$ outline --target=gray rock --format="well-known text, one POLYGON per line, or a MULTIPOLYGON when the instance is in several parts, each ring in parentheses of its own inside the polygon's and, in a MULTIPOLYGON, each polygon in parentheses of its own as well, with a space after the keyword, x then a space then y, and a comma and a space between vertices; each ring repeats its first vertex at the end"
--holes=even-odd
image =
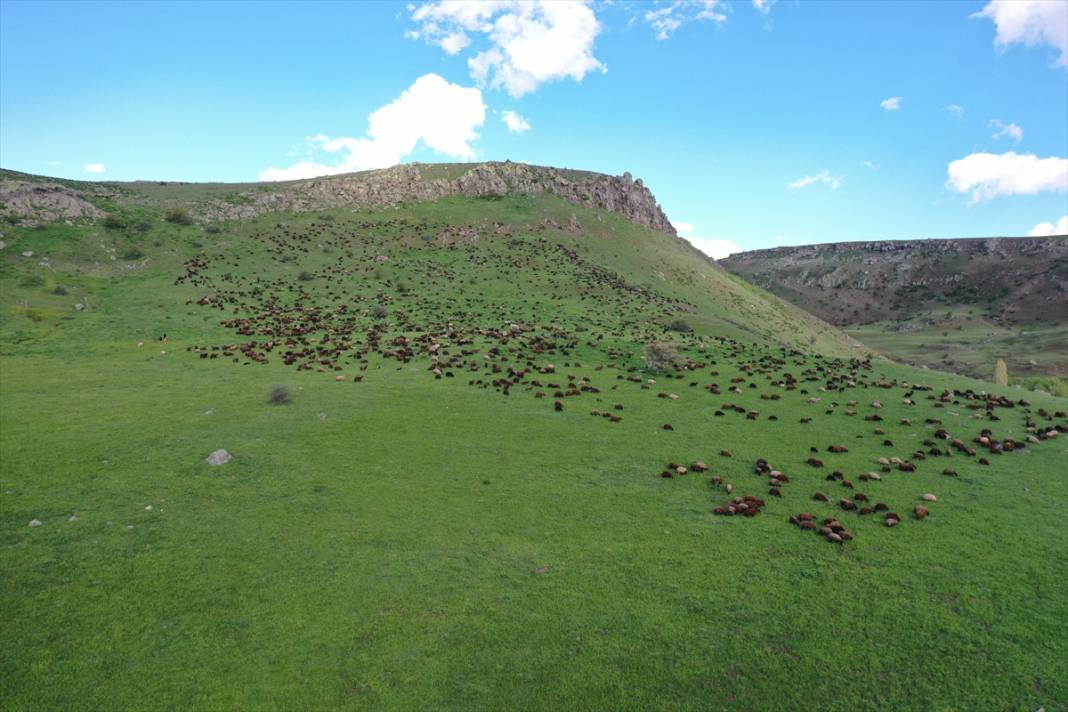
POLYGON ((225 449, 218 449, 209 455, 206 461, 209 464, 215 466, 226 464, 233 458, 225 449))
POLYGON ((29 524, 30 527, 38 527, 42 526, 43 523, 38 519, 33 519, 29 524))
POLYGON ((0 181, 0 202, 4 203, 9 210, 21 218, 51 221, 67 218, 101 218, 106 214, 86 200, 85 194, 59 184, 48 182, 33 182, 14 180, 0 181))

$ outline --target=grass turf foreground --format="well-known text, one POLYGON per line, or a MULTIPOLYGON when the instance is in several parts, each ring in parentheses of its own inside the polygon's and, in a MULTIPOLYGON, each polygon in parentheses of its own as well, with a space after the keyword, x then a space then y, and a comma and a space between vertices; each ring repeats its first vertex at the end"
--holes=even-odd
MULTIPOLYGON (((1056 710, 1068 707, 1068 521, 1067 435, 1026 443, 1028 417, 1040 433, 1062 421, 1066 400, 1026 393, 1030 405, 974 409, 969 388, 1021 398, 1024 392, 884 362, 850 363, 724 339, 704 307, 691 309, 593 278, 590 264, 610 265, 633 286, 645 277, 593 241, 581 265, 536 240, 569 245, 581 239, 553 231, 469 245, 389 247, 384 222, 361 228, 339 213, 325 227, 309 217, 284 217, 294 233, 349 231, 360 274, 329 272, 339 252, 278 246, 277 216, 205 239, 197 227, 160 226, 143 238, 148 262, 138 270, 95 260, 92 226, 19 236, 18 250, 38 239, 33 264, 11 253, 0 271, 0 513, 3 625, 0 682, 3 709, 969 709, 1056 710), (302 369, 261 348, 270 335, 241 335, 218 322, 257 314, 273 289, 287 306, 351 303, 357 345, 380 324, 380 348, 302 369), (450 358, 477 349, 436 379, 421 335, 451 319, 481 328, 441 342, 450 358), (674 342, 692 368, 657 375, 641 368, 640 345, 653 336, 674 342), (839 546, 786 521, 805 511, 842 520, 855 537, 839 546), (897 528, 837 505, 859 491, 903 516, 897 528), (715 517, 712 509, 743 493, 767 500, 758 517, 715 517), (789 475, 780 499, 768 495, 768 478, 753 472, 757 457, 789 475), (972 441, 984 427, 1022 446, 995 456, 972 441), (407 359, 384 355, 401 332, 422 345, 407 359), (662 478, 665 463, 700 461, 710 471, 662 478), (681 314, 696 326, 693 334, 666 333, 652 326, 681 314), (173 285, 196 253, 212 258, 195 279, 173 285), (877 458, 901 457, 917 464, 916 472, 882 471, 877 458), (486 333, 514 318, 531 327, 505 339, 486 333), (942 429, 978 452, 970 458, 935 436, 942 429), (258 365, 234 345, 252 340, 269 363, 258 365), (289 386, 289 405, 265 403, 274 384, 289 386), (557 398, 549 382, 596 387, 557 398), (218 447, 235 458, 219 468, 203 462, 218 447), (196 303, 203 296, 232 296, 223 309, 196 303), (511 375, 528 361, 553 372, 511 375), (842 470, 855 489, 825 477, 842 470), (919 522, 911 514, 922 503, 932 514, 919 522), (214 344, 238 358, 210 358, 214 344), (935 446, 954 454, 915 458, 935 446), (69 297, 51 293, 58 280, 69 286, 69 297), (388 304, 388 315, 375 319, 373 304, 388 304), (505 275, 499 259, 520 254, 505 275)), ((444 201, 429 210, 478 214, 482 204, 444 201)))

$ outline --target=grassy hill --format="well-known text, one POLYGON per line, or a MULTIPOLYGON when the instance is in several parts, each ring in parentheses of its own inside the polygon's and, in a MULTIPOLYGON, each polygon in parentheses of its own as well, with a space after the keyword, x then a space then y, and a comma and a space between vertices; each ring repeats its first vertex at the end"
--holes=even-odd
POLYGON ((840 328, 863 343, 899 361, 990 379, 996 359, 1005 359, 1010 373, 1024 384, 1057 388, 1068 395, 1068 256, 1068 238, 1060 237, 857 242, 778 248, 735 254, 718 264, 840 328))
MULTIPOLYGON (((872 359, 840 331, 721 270, 667 230, 629 182, 576 172, 560 193, 508 187, 414 200, 383 192, 380 176, 340 177, 277 187, 66 183, 9 220, 0 254, 0 479, 4 625, 0 678, 5 709, 658 709, 1057 708, 1068 704, 1065 481, 1068 401, 872 359), (44 220, 46 211, 85 210, 81 199, 101 213, 44 220), (219 448, 233 455, 223 466, 204 461, 219 448), (666 363, 655 369, 645 357, 652 343, 666 363), (225 201, 248 214, 226 220, 225 201)), ((448 192, 478 167, 430 169, 405 190, 448 192)), ((9 182, 51 182, 7 174, 9 182)))

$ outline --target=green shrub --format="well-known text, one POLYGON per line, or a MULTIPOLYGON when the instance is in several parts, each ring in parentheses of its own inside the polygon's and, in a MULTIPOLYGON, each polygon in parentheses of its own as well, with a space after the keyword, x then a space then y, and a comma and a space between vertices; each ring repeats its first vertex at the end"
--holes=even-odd
POLYGON ((123 220, 118 216, 114 214, 108 214, 103 221, 103 226, 108 229, 121 229, 126 226, 123 220))
POLYGON ((377 319, 385 318, 388 314, 388 311, 385 306, 380 304, 375 307, 372 312, 373 317, 377 319))
POLYGON ((20 282, 20 286, 27 287, 40 287, 45 285, 45 280, 41 275, 35 274, 27 274, 20 282))
POLYGON ((122 258, 126 261, 133 261, 138 260, 144 257, 144 253, 140 249, 136 247, 132 247, 127 250, 123 253, 122 258))
POLYGON ((62 285, 57 285, 52 291, 53 295, 64 296, 68 294, 68 290, 62 285))
POLYGON ((314 275, 310 272, 306 271, 301 271, 298 275, 298 280, 306 282, 314 280, 314 275))
POLYGON ((166 211, 165 220, 172 223, 182 225, 189 225, 193 223, 193 219, 186 209, 181 207, 172 207, 166 211))
POLYGON ((644 355, 647 365, 651 370, 658 371, 663 371, 675 367, 679 358, 676 349, 672 344, 665 342, 653 342, 646 345, 644 351, 644 355))
POLYGON ((287 386, 278 384, 272 387, 272 388, 268 395, 266 402, 272 405, 284 405, 290 403, 291 398, 289 390, 287 386))
POLYGON ((690 333, 693 331, 693 327, 686 321, 680 318, 674 320, 667 325, 667 330, 683 333, 690 333))

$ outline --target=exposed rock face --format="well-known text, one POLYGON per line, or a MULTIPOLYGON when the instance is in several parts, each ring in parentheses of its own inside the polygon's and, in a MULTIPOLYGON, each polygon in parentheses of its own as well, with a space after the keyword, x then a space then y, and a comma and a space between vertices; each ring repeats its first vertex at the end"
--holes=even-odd
POLYGON ((87 201, 82 193, 57 183, 4 180, 0 182, 0 202, 5 206, 4 213, 13 214, 23 220, 51 221, 74 218, 100 218, 106 214, 87 201))
POLYGON ((996 322, 1007 325, 1068 320, 1068 237, 1042 237, 859 242, 776 248, 734 254, 718 263, 725 268, 836 325, 847 326, 885 319, 907 319, 924 310, 943 310, 954 305, 978 305, 996 322))
POLYGON ((509 162, 495 162, 469 165, 443 164, 407 164, 381 170, 319 178, 260 187, 240 193, 244 201, 240 204, 218 200, 211 201, 200 211, 206 219, 244 219, 275 210, 307 211, 333 207, 377 207, 394 205, 403 201, 421 201, 453 196, 482 197, 516 193, 523 194, 550 193, 573 203, 617 213, 639 224, 674 235, 675 230, 649 190, 640 180, 634 180, 628 172, 619 177, 509 162))

